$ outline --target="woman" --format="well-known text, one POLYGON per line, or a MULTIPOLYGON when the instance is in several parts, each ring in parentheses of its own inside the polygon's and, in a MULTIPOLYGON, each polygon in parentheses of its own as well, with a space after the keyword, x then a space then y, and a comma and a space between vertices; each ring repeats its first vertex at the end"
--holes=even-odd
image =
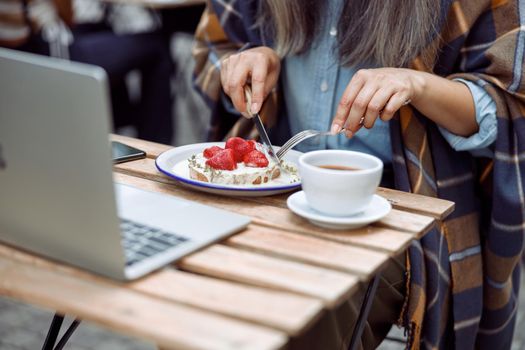
POLYGON ((234 108, 241 112, 246 110, 243 91, 245 85, 250 83, 253 93, 252 111, 259 109, 268 126, 279 133, 289 124, 292 133, 309 128, 338 130, 345 126, 347 139, 331 137, 302 145, 302 150, 321 148, 349 148, 375 154, 392 166, 395 188, 456 201, 456 210, 439 228, 429 233, 409 250, 407 268, 411 272, 402 322, 409 330, 409 345, 466 349, 475 347, 510 348, 513 333, 519 272, 519 258, 522 254, 524 207, 522 173, 525 169, 520 152, 525 151, 524 134, 525 87, 522 79, 525 38, 519 13, 525 13, 525 1, 431 0, 365 1, 260 0, 237 2, 232 7, 221 1, 211 1, 197 31, 196 60, 196 82, 215 113, 211 137, 223 134, 234 124, 231 133, 248 135, 252 131, 245 119, 236 120, 225 115, 234 108), (490 200, 480 188, 479 182, 493 187, 490 200), (463 150, 495 159, 476 158, 463 150), (490 166, 479 167, 480 160, 490 166))

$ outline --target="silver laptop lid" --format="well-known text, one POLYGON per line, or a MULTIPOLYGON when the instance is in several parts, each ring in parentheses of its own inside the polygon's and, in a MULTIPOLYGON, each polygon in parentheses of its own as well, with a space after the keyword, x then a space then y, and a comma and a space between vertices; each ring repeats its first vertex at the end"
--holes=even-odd
POLYGON ((108 275, 123 277, 124 258, 120 246, 120 238, 112 178, 112 167, 108 137, 110 117, 110 112, 105 71, 96 67, 8 50, 0 48, 0 240, 81 266, 96 270, 105 270, 108 275))

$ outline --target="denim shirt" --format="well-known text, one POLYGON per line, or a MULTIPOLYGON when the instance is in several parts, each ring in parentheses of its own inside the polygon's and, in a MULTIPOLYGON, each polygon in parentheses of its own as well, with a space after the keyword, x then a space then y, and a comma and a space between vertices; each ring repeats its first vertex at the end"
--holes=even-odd
MULTIPOLYGON (((327 4, 328 16, 322 16, 324 20, 310 49, 301 55, 287 56, 283 61, 281 74, 285 105, 292 135, 306 129, 329 130, 340 99, 353 75, 361 68, 378 68, 372 64, 353 67, 340 67, 336 49, 337 39, 337 23, 339 19, 341 0, 329 0, 327 4)), ((295 147, 302 152, 318 149, 350 149, 375 155, 387 163, 391 163, 392 155, 388 122, 383 122, 379 117, 371 129, 361 128, 350 140, 343 135, 312 138, 295 147)), ((476 111, 476 119, 479 125, 479 132, 467 138, 455 135, 442 128, 438 129, 455 150, 477 151, 477 155, 487 155, 486 148, 495 141, 497 131, 495 102, 483 88, 469 81, 459 80, 469 87, 473 97, 476 111)))

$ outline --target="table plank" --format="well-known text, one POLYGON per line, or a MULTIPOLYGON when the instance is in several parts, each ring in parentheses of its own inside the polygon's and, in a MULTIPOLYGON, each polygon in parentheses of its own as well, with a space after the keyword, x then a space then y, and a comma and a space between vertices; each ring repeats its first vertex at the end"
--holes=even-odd
MULTIPOLYGON (((311 225, 301 233, 328 240, 373 249, 379 251, 384 251, 389 253, 393 256, 406 249, 413 239, 414 235, 410 233, 374 226, 369 226, 354 230, 348 231, 324 231, 320 228, 311 225)), ((304 225, 307 225, 306 219, 304 225)))
POLYGON ((455 210, 455 203, 451 201, 406 192, 387 188, 380 187, 376 193, 384 197, 391 203, 394 208, 418 214, 430 216, 442 221, 455 210))
POLYGON ((422 237, 425 234, 436 224, 436 220, 431 217, 412 213, 396 209, 392 209, 389 214, 384 217, 384 218, 373 224, 374 225, 380 226, 403 231, 413 233, 416 238, 422 237))
MULTIPOLYGON (((186 189, 172 181, 168 179, 169 183, 163 183, 116 172, 115 177, 116 181, 156 192, 166 193, 205 204, 240 213, 252 217, 252 221, 257 224, 291 232, 306 234, 343 243, 389 252, 396 254, 406 248, 414 236, 413 231, 405 231, 405 222, 399 222, 400 227, 388 228, 394 226, 395 220, 385 221, 386 225, 380 222, 375 226, 369 226, 354 230, 332 231, 315 226, 285 208, 267 205, 252 201, 248 198, 242 198, 242 202, 237 198, 232 198, 223 196, 207 194, 186 189)), ((423 217, 419 228, 414 225, 409 226, 413 229, 424 231, 429 228, 432 223, 432 218, 423 217)), ((414 217, 419 219, 420 215, 407 213, 406 218, 414 217)))
POLYGON ((95 322, 111 329, 150 340, 165 348, 218 349, 278 349, 286 344, 287 338, 284 333, 259 326, 252 325, 225 317, 147 296, 109 282, 88 280, 50 270, 42 266, 26 264, 0 256, 0 294, 30 303, 56 310, 61 313, 77 315, 86 320, 95 322))
POLYGON ((116 282, 83 270, 64 264, 52 261, 39 256, 4 245, 0 245, 0 257, 30 265, 35 265, 50 271, 54 271, 88 281, 100 281, 109 282, 156 297, 252 322, 281 330, 292 336, 298 335, 307 329, 311 323, 317 320, 323 307, 320 300, 295 294, 249 286, 188 273, 168 267, 133 282, 116 282))
POLYGON ((166 269, 132 283, 130 288, 170 300, 241 319, 281 330, 292 336, 298 336, 320 317, 324 305, 317 299, 289 293, 234 283, 171 269, 166 269))
POLYGON ((321 299, 327 308, 333 308, 349 297, 357 289, 359 280, 355 276, 318 267, 266 256, 221 245, 214 245, 179 261, 176 265, 184 270, 224 279, 231 280, 263 287, 292 292, 321 299))
MULTIPOLYGON (((443 220, 454 210, 455 206, 454 202, 441 199, 406 192, 388 188, 379 187, 376 192, 376 193, 389 201, 394 209, 402 210, 413 213, 432 217, 439 220, 443 220)), ((250 200, 276 206, 286 207, 286 201, 288 194, 265 197, 256 197, 252 198, 250 200)))
POLYGON ((293 259, 297 261, 331 269, 335 269, 361 276, 365 281, 378 270, 383 264, 387 262, 389 257, 387 253, 347 245, 300 234, 287 232, 269 228, 252 226, 248 229, 226 240, 225 244, 264 253, 269 255, 280 256, 293 259))
POLYGON ((115 164, 113 168, 116 172, 132 176, 146 179, 163 183, 172 184, 177 184, 179 183, 175 180, 166 176, 158 171, 156 167, 154 158, 150 158, 149 153, 147 158, 118 164, 115 164))

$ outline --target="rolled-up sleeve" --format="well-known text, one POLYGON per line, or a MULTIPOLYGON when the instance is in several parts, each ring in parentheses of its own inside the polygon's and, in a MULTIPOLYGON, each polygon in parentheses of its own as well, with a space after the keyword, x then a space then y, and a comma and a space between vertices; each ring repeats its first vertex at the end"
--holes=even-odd
POLYGON ((497 133, 496 104, 490 95, 480 86, 470 81, 462 79, 454 79, 463 83, 470 89, 474 102, 477 122, 479 126, 479 132, 468 137, 464 137, 456 135, 443 128, 439 128, 441 133, 451 146, 458 151, 470 151, 476 154, 485 155, 489 154, 487 147, 493 144, 496 139, 497 133))

